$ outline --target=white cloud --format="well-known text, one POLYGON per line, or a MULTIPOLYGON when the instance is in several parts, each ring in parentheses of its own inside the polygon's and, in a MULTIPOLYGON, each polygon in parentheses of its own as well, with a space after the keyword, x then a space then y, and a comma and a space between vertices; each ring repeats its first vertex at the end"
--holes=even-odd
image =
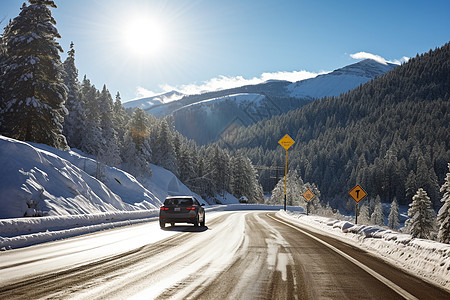
POLYGON ((136 94, 136 99, 150 97, 156 96, 157 95, 161 93, 156 93, 143 87, 139 86, 135 89, 137 89, 136 94))
POLYGON ((354 59, 360 60, 361 59, 371 59, 383 64, 391 63, 394 64, 400 65, 400 64, 408 61, 409 59, 408 57, 404 56, 399 60, 390 61, 378 55, 373 54, 365 52, 357 52, 359 53, 351 54, 349 55, 354 59))
POLYGON ((264 73, 260 76, 247 79, 242 76, 225 76, 221 75, 199 83, 194 83, 176 86, 165 84, 158 86, 163 91, 159 94, 141 87, 137 87, 137 97, 148 97, 175 90, 183 94, 191 95, 220 90, 234 88, 246 85, 253 85, 262 83, 271 80, 284 80, 294 82, 315 77, 321 74, 325 74, 326 72, 314 73, 303 70, 301 71, 264 73))

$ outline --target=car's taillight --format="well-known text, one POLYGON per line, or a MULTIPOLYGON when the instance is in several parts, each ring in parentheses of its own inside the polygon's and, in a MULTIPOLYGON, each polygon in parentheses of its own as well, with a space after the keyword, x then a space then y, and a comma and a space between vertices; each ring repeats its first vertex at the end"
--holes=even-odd
POLYGON ((166 207, 162 206, 161 208, 160 206, 160 210, 167 210, 170 208, 166 207))
POLYGON ((195 210, 195 207, 186 207, 187 210, 195 210))

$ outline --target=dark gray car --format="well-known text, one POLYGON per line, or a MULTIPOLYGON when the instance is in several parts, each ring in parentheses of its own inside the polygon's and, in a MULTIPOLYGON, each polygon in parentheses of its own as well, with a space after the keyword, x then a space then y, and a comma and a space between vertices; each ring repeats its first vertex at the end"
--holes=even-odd
POLYGON ((205 204, 200 204, 196 198, 192 196, 170 196, 165 199, 164 204, 160 209, 159 220, 161 228, 164 228, 166 223, 170 223, 173 227, 177 223, 190 223, 195 225, 193 226, 205 226, 205 212, 202 206, 205 204))

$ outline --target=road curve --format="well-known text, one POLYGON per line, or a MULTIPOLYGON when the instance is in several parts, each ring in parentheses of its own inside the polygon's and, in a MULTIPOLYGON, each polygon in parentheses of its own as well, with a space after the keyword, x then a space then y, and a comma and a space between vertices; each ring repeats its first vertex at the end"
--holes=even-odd
MULTIPOLYGON (((274 213, 241 211, 224 213, 207 222, 208 228, 197 228, 189 226, 177 226, 164 229, 177 233, 167 238, 120 254, 86 263, 63 270, 21 278, 0 286, 0 299, 37 299, 41 298, 58 299, 340 299, 450 299, 450 294, 413 276, 407 274, 359 249, 325 236, 321 236, 274 217, 274 213)), ((2 276, 15 267, 13 263, 0 269, 2 276)))

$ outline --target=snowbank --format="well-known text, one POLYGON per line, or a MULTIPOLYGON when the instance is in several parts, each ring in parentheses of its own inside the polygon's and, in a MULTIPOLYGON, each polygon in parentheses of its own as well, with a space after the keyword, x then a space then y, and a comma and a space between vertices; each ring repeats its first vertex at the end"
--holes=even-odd
MULTIPOLYGON (((15 249, 41 243, 53 241, 76 236, 102 230, 114 228, 143 222, 156 221, 159 215, 159 209, 155 210, 145 210, 126 212, 112 212, 96 214, 72 215, 40 217, 5 219, 0 219, 0 251, 15 249)), ((272 210, 277 211, 283 208, 280 206, 272 206, 252 204, 233 204, 229 205, 216 205, 204 207, 207 212, 218 211, 259 210, 272 210)), ((293 207, 289 209, 296 210, 303 211, 302 207, 293 207)))
POLYGON ((428 240, 412 238, 410 234, 404 234, 377 226, 357 225, 347 221, 343 221, 317 216, 308 216, 295 212, 287 212, 281 211, 277 214, 299 223, 318 233, 335 236, 347 242, 363 249, 402 269, 440 286, 450 291, 450 245, 428 240))
MULTIPOLYGON (((0 218, 14 218, 39 215, 52 216, 103 213, 158 209, 167 195, 190 195, 194 194, 185 186, 169 171, 157 166, 151 165, 153 173, 152 178, 144 178, 139 181, 131 175, 119 169, 102 165, 98 173, 99 165, 96 160, 88 157, 80 152, 58 150, 46 145, 23 142, 0 136, 0 205, 0 218)), ((205 203, 201 198, 196 195, 201 202, 205 203)))
POLYGON ((96 214, 89 214, 69 216, 56 216, 28 218, 0 219, 0 249, 1 251, 34 245, 35 244, 58 240, 107 229, 145 222, 158 218, 159 210, 145 210, 129 212, 115 212, 96 214))

